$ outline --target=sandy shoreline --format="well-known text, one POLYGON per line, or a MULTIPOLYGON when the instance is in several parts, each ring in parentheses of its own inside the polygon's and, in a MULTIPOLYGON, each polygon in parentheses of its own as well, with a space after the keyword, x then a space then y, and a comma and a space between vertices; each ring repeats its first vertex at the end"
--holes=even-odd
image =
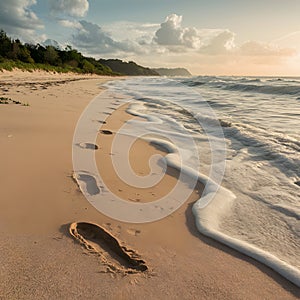
MULTIPOLYGON (((91 76, 84 78, 73 75, 54 75, 38 72, 31 73, 21 72, 0 72, 0 96, 8 97, 30 105, 24 106, 13 104, 0 104, 0 142, 1 148, 0 167, 0 184, 1 188, 0 207, 0 246, 1 250, 0 265, 0 299, 46 299, 53 298, 74 299, 83 297, 87 299, 147 299, 296 299, 299 294, 299 289, 268 268, 241 254, 200 235, 196 229, 190 205, 197 199, 197 193, 175 213, 159 222, 144 224, 127 224, 113 220, 99 213, 81 194, 72 179, 72 140, 75 127, 81 113, 90 101, 102 91, 99 85, 110 78, 91 76), (128 247, 138 252, 149 268, 150 272, 126 275, 109 273, 96 255, 90 253, 72 239, 68 232, 68 224, 81 221, 92 222, 100 225, 128 247)), ((104 170, 104 175, 115 191, 130 201, 151 201, 155 196, 159 197, 176 182, 176 173, 169 174, 161 186, 154 190, 135 191, 118 183, 107 165, 111 135, 100 135, 97 141, 99 148, 96 153, 98 168, 104 170)), ((150 155, 160 151, 140 140, 135 146, 134 153, 143 153, 143 155, 133 154, 132 162, 135 171, 147 173, 148 167, 145 161, 150 155)), ((130 118, 123 109, 113 110, 110 105, 104 112, 110 115, 102 129, 114 131, 125 121, 130 118)), ((118 107, 116 100, 112 98, 111 103, 118 107)))

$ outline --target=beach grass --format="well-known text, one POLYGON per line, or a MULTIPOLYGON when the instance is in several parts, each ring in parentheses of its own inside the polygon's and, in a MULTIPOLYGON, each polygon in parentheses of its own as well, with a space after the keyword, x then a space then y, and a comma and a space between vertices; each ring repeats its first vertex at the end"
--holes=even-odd
POLYGON ((19 69, 25 71, 32 72, 38 70, 42 70, 47 72, 62 73, 74 72, 75 73, 83 73, 83 71, 78 68, 74 68, 70 66, 64 66, 64 67, 48 65, 47 64, 31 63, 25 63, 25 62, 6 59, 1 59, 0 62, 0 71, 4 70, 11 71, 14 69, 19 69))

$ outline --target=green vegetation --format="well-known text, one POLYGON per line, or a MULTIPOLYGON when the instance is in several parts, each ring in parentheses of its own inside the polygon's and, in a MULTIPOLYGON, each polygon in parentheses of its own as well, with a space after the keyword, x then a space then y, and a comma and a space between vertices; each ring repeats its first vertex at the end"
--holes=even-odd
POLYGON ((99 62, 104 65, 108 66, 113 72, 116 72, 124 75, 135 76, 159 76, 159 74, 155 71, 149 68, 146 68, 139 65, 132 61, 128 62, 125 62, 121 60, 117 59, 110 59, 104 60, 106 59, 100 59, 99 62))
POLYGON ((89 73, 103 75, 120 75, 115 73, 108 67, 103 65, 93 58, 83 56, 81 53, 69 46, 68 46, 63 50, 50 46, 43 46, 39 44, 34 45, 32 44, 22 44, 19 39, 15 40, 11 39, 3 30, 0 30, 0 70, 12 70, 16 68, 29 71, 38 70, 36 69, 62 73, 70 72, 81 73, 89 73))
POLYGON ((16 68, 28 71, 38 70, 36 69, 61 73, 72 72, 85 74, 112 75, 131 75, 154 76, 160 75, 156 71, 140 66, 133 62, 126 62, 116 59, 103 60, 105 59, 96 60, 95 58, 83 56, 80 52, 68 45, 64 50, 51 46, 44 46, 40 44, 22 44, 19 39, 14 40, 7 36, 7 34, 2 30, 0 30, 0 70, 12 70, 16 68))
POLYGON ((27 103, 23 103, 17 100, 13 100, 10 98, 4 97, 0 97, 0 104, 18 104, 24 106, 29 106, 29 104, 27 103))

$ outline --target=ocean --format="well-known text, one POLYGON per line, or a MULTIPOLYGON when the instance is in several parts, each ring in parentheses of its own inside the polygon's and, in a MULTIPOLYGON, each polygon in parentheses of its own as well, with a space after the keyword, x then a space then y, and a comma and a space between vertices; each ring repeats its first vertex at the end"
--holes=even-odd
POLYGON ((130 103, 129 112, 146 120, 143 124, 137 121, 134 127, 134 120, 130 129, 124 129, 128 134, 146 138, 155 144, 159 144, 169 149, 171 154, 164 162, 190 175, 191 183, 197 178, 206 185, 202 198, 194 204, 193 210, 197 227, 200 232, 258 260, 272 268, 300 287, 300 78, 250 77, 223 77, 201 76, 188 78, 140 77, 109 82, 106 86, 111 92, 130 103))

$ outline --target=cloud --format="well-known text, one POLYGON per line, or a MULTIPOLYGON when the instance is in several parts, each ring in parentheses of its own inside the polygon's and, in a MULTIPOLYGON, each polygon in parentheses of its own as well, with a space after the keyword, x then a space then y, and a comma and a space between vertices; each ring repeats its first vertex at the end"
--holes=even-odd
POLYGON ((56 49, 60 49, 61 50, 65 48, 59 43, 55 40, 51 39, 46 39, 43 43, 42 41, 42 45, 47 46, 52 46, 56 48, 56 49))
POLYGON ((200 30, 194 27, 182 27, 182 17, 175 14, 170 14, 160 26, 160 28, 155 33, 153 41, 159 45, 167 47, 171 52, 178 52, 186 50, 194 50, 213 55, 223 53, 233 48, 234 46, 234 40, 235 34, 226 29, 202 29, 200 30))
POLYGON ((182 37, 183 33, 183 28, 181 27, 182 17, 183 16, 177 16, 176 14, 172 14, 166 18, 165 22, 161 24, 160 28, 156 31, 154 40, 159 44, 162 45, 182 45, 183 43, 182 37))
POLYGON ((193 27, 182 27, 182 16, 171 13, 160 26, 158 30, 155 32, 153 40, 156 44, 167 48, 170 52, 179 53, 188 52, 199 53, 203 55, 209 55, 213 56, 220 55, 235 56, 239 55, 244 56, 288 56, 293 55, 294 51, 285 47, 282 48, 278 46, 270 44, 253 41, 249 41, 241 45, 236 45, 235 40, 235 33, 227 29, 200 29, 193 27))
POLYGON ((288 48, 282 48, 274 44, 260 42, 254 41, 248 41, 246 42, 240 46, 239 50, 239 54, 241 55, 250 56, 291 56, 295 54, 296 52, 295 50, 288 48))
POLYGON ((107 25, 103 25, 101 28, 105 31, 111 36, 112 36, 117 40, 121 40, 125 37, 140 44, 146 45, 147 44, 151 44, 153 39, 153 33, 159 28, 160 24, 150 23, 142 23, 123 21, 111 23, 107 25))
POLYGON ((212 35, 208 41, 208 43, 200 48, 200 53, 211 55, 218 55, 227 53, 236 48, 234 40, 235 40, 235 34, 232 32, 228 30, 221 30, 216 34, 215 32, 213 36, 212 35))
POLYGON ((82 24, 81 26, 80 22, 76 21, 66 20, 58 20, 58 23, 64 27, 68 28, 77 29, 82 29, 82 24))
POLYGON ((154 41, 159 45, 170 46, 181 46, 189 48, 199 48, 201 44, 201 41, 198 30, 194 27, 190 28, 186 28, 182 27, 182 17, 175 14, 170 14, 166 19, 160 26, 160 27, 155 33, 154 41))
POLYGON ((35 30, 43 28, 43 24, 42 22, 33 11, 30 7, 36 4, 36 0, 11 0, 9 1, 0 1, 0 27, 4 29, 8 34, 15 36, 21 36, 24 40, 29 40, 33 38, 35 34, 35 30))
POLYGON ((88 0, 49 0, 50 2, 50 8, 52 13, 57 15, 64 14, 74 17, 81 17, 85 16, 88 11, 89 7, 89 3, 88 0))
POLYGON ((73 44, 77 47, 86 52, 90 54, 99 55, 107 53, 125 52, 128 53, 142 53, 142 47, 136 43, 132 41, 126 40, 118 41, 114 39, 105 31, 101 27, 96 24, 82 20, 79 23, 81 27, 78 27, 76 34, 73 35, 73 44))
POLYGON ((183 32, 182 38, 184 45, 190 48, 198 49, 200 48, 202 44, 201 37, 198 30, 195 28, 185 28, 183 32))
POLYGON ((62 26, 75 29, 72 39, 72 44, 82 52, 97 56, 104 56, 137 57, 142 54, 151 56, 169 56, 173 53, 176 56, 183 54, 209 56, 225 56, 232 60, 238 56, 256 56, 279 55, 277 56, 291 55, 292 51, 258 42, 247 42, 241 45, 236 45, 235 38, 236 34, 228 29, 198 29, 194 27, 182 27, 182 16, 173 14, 168 16, 162 24, 143 24, 131 22, 118 22, 102 27, 96 24, 83 20, 79 21, 69 20, 60 20, 58 21, 62 26))

